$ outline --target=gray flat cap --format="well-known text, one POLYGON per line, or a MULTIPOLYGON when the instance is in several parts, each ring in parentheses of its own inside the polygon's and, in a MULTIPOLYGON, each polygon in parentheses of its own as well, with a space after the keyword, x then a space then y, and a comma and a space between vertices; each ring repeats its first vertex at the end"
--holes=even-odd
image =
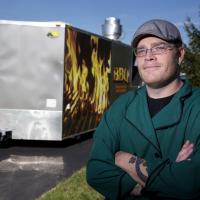
POLYGON ((168 21, 159 19, 155 19, 148 21, 143 24, 138 28, 133 37, 132 44, 133 47, 135 48, 140 40, 145 37, 150 36, 155 36, 160 38, 168 42, 177 44, 182 45, 182 40, 181 35, 178 29, 175 25, 168 21))

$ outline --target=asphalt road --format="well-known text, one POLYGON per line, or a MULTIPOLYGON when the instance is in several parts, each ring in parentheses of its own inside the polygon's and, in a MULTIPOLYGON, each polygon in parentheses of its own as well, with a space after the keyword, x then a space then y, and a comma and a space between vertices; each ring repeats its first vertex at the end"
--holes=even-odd
POLYGON ((30 142, 28 141, 12 142, 8 148, 0 148, 0 200, 34 200, 42 194, 49 190, 53 187, 59 182, 69 176, 75 171, 79 169, 86 164, 91 146, 92 143, 91 134, 89 136, 85 136, 79 140, 71 139, 67 141, 61 142, 30 142))

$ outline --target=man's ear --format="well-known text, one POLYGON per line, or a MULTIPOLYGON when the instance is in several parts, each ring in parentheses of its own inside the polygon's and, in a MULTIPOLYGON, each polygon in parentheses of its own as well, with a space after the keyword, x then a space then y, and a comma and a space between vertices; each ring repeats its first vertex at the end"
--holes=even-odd
POLYGON ((178 64, 180 65, 182 62, 184 58, 185 54, 185 48, 181 47, 180 47, 178 51, 178 64))

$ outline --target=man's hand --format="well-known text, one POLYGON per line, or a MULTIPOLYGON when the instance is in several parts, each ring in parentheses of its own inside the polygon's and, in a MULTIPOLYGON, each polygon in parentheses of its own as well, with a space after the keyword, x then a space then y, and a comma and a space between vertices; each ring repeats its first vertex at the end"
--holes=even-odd
POLYGON ((193 153, 194 148, 194 144, 192 142, 191 144, 189 140, 187 140, 183 146, 182 147, 182 148, 178 154, 177 159, 176 157, 176 162, 180 162, 185 160, 189 160, 189 156, 193 153))

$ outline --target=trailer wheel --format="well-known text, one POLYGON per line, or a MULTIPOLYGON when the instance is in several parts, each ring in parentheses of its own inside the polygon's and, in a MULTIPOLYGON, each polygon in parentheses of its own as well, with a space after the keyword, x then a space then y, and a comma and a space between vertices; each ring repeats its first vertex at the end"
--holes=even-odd
POLYGON ((0 148, 8 148, 11 142, 11 139, 12 131, 6 131, 4 135, 1 131, 0 134, 0 148))

